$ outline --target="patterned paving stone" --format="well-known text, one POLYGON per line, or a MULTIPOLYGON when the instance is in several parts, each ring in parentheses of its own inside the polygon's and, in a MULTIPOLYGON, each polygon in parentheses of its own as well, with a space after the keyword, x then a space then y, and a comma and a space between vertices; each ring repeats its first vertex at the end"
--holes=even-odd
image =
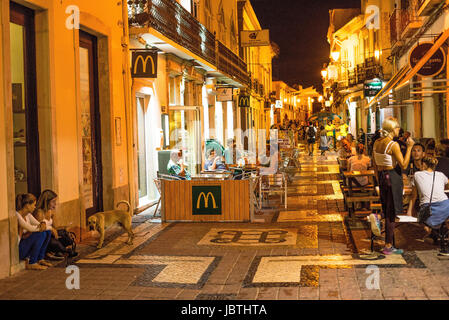
POLYGON ((261 246, 292 245, 296 244, 298 229, 292 229, 282 228, 276 229, 271 228, 251 229, 252 230, 244 229, 237 229, 231 228, 221 229, 213 228, 196 244, 200 245, 243 246, 261 246))

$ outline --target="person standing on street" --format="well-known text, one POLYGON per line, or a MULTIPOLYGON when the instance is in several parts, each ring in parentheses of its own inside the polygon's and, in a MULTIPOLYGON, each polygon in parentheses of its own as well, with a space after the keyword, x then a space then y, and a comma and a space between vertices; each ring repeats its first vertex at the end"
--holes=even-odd
POLYGON ((347 123, 342 121, 340 121, 339 131, 340 139, 344 138, 348 135, 348 131, 349 127, 347 123))
POLYGON ((325 128, 326 133, 328 142, 329 144, 329 149, 335 148, 334 133, 335 126, 333 124, 331 120, 328 120, 326 125, 325 128))
MULTIPOLYGON (((407 149, 405 157, 402 154, 398 143, 393 140, 399 133, 400 126, 397 120, 393 117, 389 117, 382 123, 381 137, 374 143, 373 150, 373 155, 375 167, 378 176, 380 195, 382 206, 382 214, 385 219, 385 246, 382 252, 386 255, 393 254, 402 254, 403 250, 394 247, 394 239, 395 221, 396 215, 402 214, 403 210, 403 180, 400 168, 404 169, 408 166, 414 141, 410 138, 406 141, 407 149)), ((372 213, 369 217, 371 224, 371 229, 375 235, 380 236, 380 224, 378 216, 372 213)))
POLYGON ((317 130, 311 121, 310 123, 309 121, 309 127, 308 125, 306 136, 307 134, 307 150, 309 154, 309 156, 312 156, 313 154, 314 149, 314 145, 316 141, 317 130))
POLYGON ((321 126, 320 129, 320 145, 321 155, 324 155, 326 151, 330 150, 329 149, 328 144, 328 140, 327 133, 324 126, 321 126))

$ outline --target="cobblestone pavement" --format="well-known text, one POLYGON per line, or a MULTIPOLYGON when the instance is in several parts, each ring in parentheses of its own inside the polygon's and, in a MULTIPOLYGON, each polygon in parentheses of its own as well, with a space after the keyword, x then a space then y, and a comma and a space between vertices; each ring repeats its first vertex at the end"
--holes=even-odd
POLYGON ((369 247, 368 232, 365 228, 348 229, 338 179, 338 167, 335 154, 310 157, 301 152, 301 171, 294 172, 288 191, 288 209, 284 208, 277 199, 272 199, 257 218, 263 223, 161 223, 148 212, 134 217, 133 224, 136 235, 133 246, 124 244, 127 236, 118 229, 109 230, 104 248, 97 250, 94 239, 80 245, 80 258, 72 263, 80 268, 80 290, 66 289, 66 265, 62 263, 44 271, 22 271, 11 277, 0 281, 0 299, 122 300, 153 300, 157 299, 208 300, 242 299, 249 300, 300 300, 409 299, 449 299, 449 261, 437 259, 437 246, 417 242, 414 236, 422 231, 419 226, 408 224, 399 227, 397 231, 398 246, 407 249, 403 255, 393 255, 380 260, 370 261, 357 259, 354 254, 359 250, 369 247))

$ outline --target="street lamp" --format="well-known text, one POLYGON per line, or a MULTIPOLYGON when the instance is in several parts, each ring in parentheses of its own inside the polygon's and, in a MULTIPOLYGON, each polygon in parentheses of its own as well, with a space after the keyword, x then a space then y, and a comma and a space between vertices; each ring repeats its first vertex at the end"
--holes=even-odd
POLYGON ((338 61, 340 56, 340 52, 339 51, 335 51, 331 53, 331 56, 332 58, 335 62, 338 61))
POLYGON ((322 77, 325 78, 327 77, 327 70, 325 69, 324 68, 321 72, 322 77))
POLYGON ((374 54, 377 61, 378 59, 379 61, 380 55, 380 51, 378 50, 376 50, 374 54))

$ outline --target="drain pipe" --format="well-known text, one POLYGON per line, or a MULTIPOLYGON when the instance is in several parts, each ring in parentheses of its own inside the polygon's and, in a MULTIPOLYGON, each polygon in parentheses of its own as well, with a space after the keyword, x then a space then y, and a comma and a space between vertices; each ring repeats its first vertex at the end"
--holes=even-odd
POLYGON ((127 0, 121 0, 122 10, 122 24, 123 33, 121 42, 122 48, 122 60, 123 58, 122 68, 124 92, 124 99, 125 113, 126 129, 127 151, 127 165, 128 173, 129 195, 129 202, 134 213, 136 207, 135 196, 134 173, 134 169, 132 165, 134 157, 133 127, 132 114, 132 105, 130 85, 130 79, 129 48, 129 35, 128 12, 127 0))

